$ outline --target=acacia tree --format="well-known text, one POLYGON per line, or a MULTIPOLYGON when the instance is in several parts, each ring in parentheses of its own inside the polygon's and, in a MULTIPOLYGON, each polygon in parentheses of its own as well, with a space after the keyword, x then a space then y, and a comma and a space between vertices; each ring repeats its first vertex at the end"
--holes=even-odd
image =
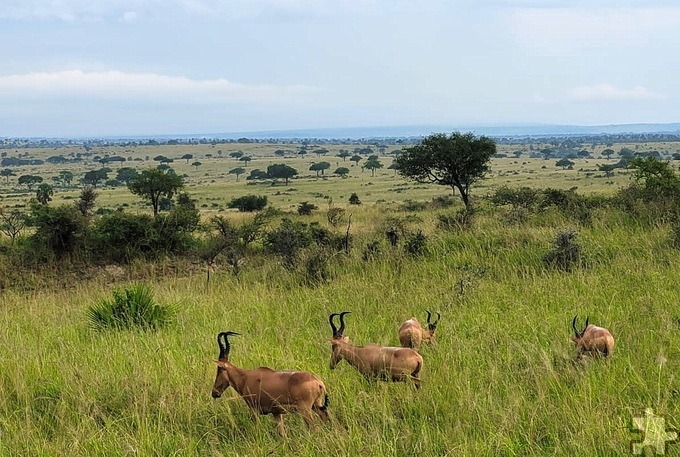
POLYGON ((285 180, 285 184, 288 185, 289 179, 298 174, 297 170, 285 164, 273 164, 268 166, 267 171, 267 175, 272 178, 280 178, 285 180))
POLYGON ((368 158, 370 159, 364 164, 364 168, 370 169, 372 173, 371 177, 375 175, 375 170, 383 167, 383 165, 379 160, 376 155, 376 157, 372 158, 368 158))
POLYGON ((3 208, 0 208, 0 231, 9 237, 13 245, 22 230, 26 227, 26 220, 22 213, 15 209, 15 210, 4 211, 3 208))
POLYGON ((318 179, 319 173, 320 171, 323 176, 325 170, 330 168, 330 166, 331 166, 329 162, 319 162, 312 164, 309 169, 310 171, 314 171, 316 172, 316 176, 318 179))
POLYGON ((496 153, 496 143, 491 139, 484 136, 477 137, 471 132, 465 133, 455 132, 450 135, 442 134, 433 134, 427 137, 419 144, 405 149, 395 160, 397 164, 397 171, 403 176, 414 179, 420 182, 428 182, 451 187, 454 194, 458 191, 467 209, 470 205, 469 196, 471 186, 485 175, 488 170, 488 163, 492 155, 496 153))
POLYGON ((15 176, 15 173, 10 169, 6 168, 2 170, 0 170, 0 176, 2 176, 6 178, 6 183, 10 182, 9 181, 9 177, 11 176, 15 176))
POLYGON ((43 182, 43 178, 39 176, 33 175, 23 175, 18 178, 18 184, 21 185, 27 185, 28 189, 31 190, 33 185, 43 182))
POLYGON ((238 183, 239 179, 239 176, 244 173, 246 172, 245 168, 241 167, 237 167, 232 169, 227 173, 236 175, 236 180, 238 183))
POLYGON ((138 177, 130 181, 128 187, 131 192, 143 198, 147 198, 151 201, 154 217, 157 216, 161 199, 164 198, 171 199, 174 193, 179 189, 183 187, 183 182, 181 177, 174 173, 168 173, 155 169, 149 169, 141 172, 138 177))

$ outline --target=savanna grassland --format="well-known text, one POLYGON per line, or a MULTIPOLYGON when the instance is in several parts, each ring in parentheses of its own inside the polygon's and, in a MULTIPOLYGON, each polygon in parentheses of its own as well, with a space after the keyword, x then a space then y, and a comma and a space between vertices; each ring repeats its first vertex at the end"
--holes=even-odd
MULTIPOLYGON (((307 170, 312 160, 331 161, 330 173, 344 162, 332 151, 325 157, 273 157, 277 145, 197 145, 133 147, 136 168, 156 166, 145 156, 193 154, 194 160, 177 160, 170 166, 185 176, 186 188, 206 219, 219 213, 238 223, 253 217, 225 208, 231 198, 248 193, 264 195, 289 218, 344 232, 347 223, 333 229, 325 218, 330 203, 352 214, 352 250, 331 257, 328 280, 312 284, 301 281, 301 272, 262 254, 245 262, 238 277, 219 264, 206 282, 206 266, 180 258, 98 269, 84 279, 30 288, 8 287, 0 291, 0 455, 147 455, 456 456, 631 455, 631 441, 641 436, 630 431, 632 418, 651 408, 666 419, 668 427, 680 428, 680 257, 667 222, 638 218, 623 209, 604 205, 589 209, 588 218, 551 208, 519 213, 481 198, 500 186, 568 189, 576 186, 583 194, 610 195, 631 182, 629 170, 618 170, 608 178, 595 165, 614 161, 599 156, 597 147, 591 159, 575 159, 572 171, 555 167, 555 161, 522 156, 492 159, 490 176, 472 189, 478 208, 470 225, 443 229, 438 215, 452 210, 431 204, 414 205, 406 200, 429 202, 451 190, 407 181, 389 169, 390 155, 379 156, 385 166, 374 174, 348 162, 349 176, 322 178, 307 170), (329 390, 332 420, 310 431, 296 414, 286 415, 287 438, 279 438, 271 416, 254 417, 232 389, 216 401, 210 397, 218 351, 215 336, 226 329, 242 334, 232 338, 231 361, 240 366, 311 371, 321 377, 329 390), (331 371, 328 314, 348 310, 346 335, 355 343, 397 344, 398 325, 413 315, 424 321, 426 309, 442 313, 435 345, 422 347, 425 366, 420 392, 410 385, 366 381, 346 362, 331 371), (110 295, 113 288, 140 281, 150 284, 158 302, 176 306, 176 322, 155 331, 96 331, 88 323, 87 308, 110 295), (610 329, 617 341, 612 360, 575 360, 570 323, 574 315, 610 329), (544 261, 558 232, 575 229, 582 262, 569 271, 548 267, 544 261), (284 161, 301 172, 289 185, 245 181, 248 170, 284 161), (409 232, 423 231, 427 248, 419 255, 409 254, 402 241, 393 247, 385 240, 385 229, 396 220, 409 232), (254 157, 239 180, 227 170, 243 165, 227 155, 235 148, 254 157), (295 208, 304 200, 320 207, 310 216, 299 216, 295 208), (352 191, 360 197, 362 205, 346 204, 352 191), (367 244, 376 243, 377 249, 366 256, 367 244)), ((150 207, 123 187, 99 189, 98 207, 148 212, 150 207)), ((0 186, 2 207, 25 205, 32 193, 18 187, 15 177, 0 186)), ((79 190, 55 187, 54 205, 76 199, 79 190)), ((44 165, 20 173, 55 174, 66 167, 44 165)), ((77 174, 101 165, 69 164, 77 174)), ((680 455, 680 444, 669 445, 667 455, 680 455)), ((55 151, 31 150, 30 154, 49 156, 55 151)))

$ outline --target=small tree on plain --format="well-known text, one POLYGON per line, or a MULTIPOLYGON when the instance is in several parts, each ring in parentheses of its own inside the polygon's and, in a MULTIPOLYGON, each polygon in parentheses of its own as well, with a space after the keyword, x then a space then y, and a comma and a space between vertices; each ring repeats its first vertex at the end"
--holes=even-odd
POLYGON ((427 137, 419 144, 405 149, 395 160, 400 174, 420 182, 428 182, 451 187, 454 194, 458 191, 466 207, 470 205, 469 195, 471 186, 483 177, 488 170, 488 163, 490 159, 496 152, 496 143, 491 139, 484 136, 477 137, 471 132, 463 134, 456 132, 448 136, 444 134, 434 134, 427 137))
POLYGON ((141 172, 139 176, 128 184, 128 188, 132 193, 141 197, 150 200, 153 210, 154 218, 158 214, 160 202, 162 198, 171 199, 174 193, 184 185, 181 177, 173 173, 166 173, 156 169, 149 169, 141 172))
POLYGON ((245 173, 245 168, 241 167, 237 167, 232 169, 227 173, 236 175, 236 179, 237 183, 239 181, 239 177, 240 175, 245 173))

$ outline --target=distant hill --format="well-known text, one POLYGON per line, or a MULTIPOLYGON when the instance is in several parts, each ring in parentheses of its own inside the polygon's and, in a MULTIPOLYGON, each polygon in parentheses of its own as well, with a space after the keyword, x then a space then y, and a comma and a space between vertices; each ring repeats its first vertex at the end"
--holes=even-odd
POLYGON ((656 124, 641 124, 599 125, 594 126, 572 125, 509 125, 487 126, 424 125, 410 126, 389 126, 332 128, 235 132, 185 135, 168 135, 156 136, 152 138, 194 138, 199 137, 223 139, 236 139, 241 137, 253 139, 279 138, 283 139, 308 138, 342 139, 373 138, 403 138, 423 136, 436 132, 471 131, 479 135, 524 137, 529 136, 572 135, 629 134, 654 133, 680 133, 680 123, 656 124))

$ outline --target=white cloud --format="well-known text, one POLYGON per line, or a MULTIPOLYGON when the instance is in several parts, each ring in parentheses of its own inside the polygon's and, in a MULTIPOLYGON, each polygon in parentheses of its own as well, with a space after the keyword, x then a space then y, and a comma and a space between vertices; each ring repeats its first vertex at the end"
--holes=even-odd
POLYGON ((650 100, 657 100, 663 97, 659 94, 654 92, 642 86, 637 86, 630 89, 619 88, 610 84, 607 83, 588 86, 577 87, 570 91, 568 99, 579 101, 627 101, 650 100))
MULTIPOLYGON (((137 11, 136 16, 153 17, 182 17, 186 15, 197 17, 207 17, 240 18, 276 14, 305 15, 325 15, 341 11, 357 12, 366 11, 380 11, 386 7, 381 0, 212 0, 1 0, 0 5, 0 19, 27 20, 38 19, 42 20, 83 21, 94 21, 124 16, 133 11, 137 11)), ((403 3, 409 1, 399 0, 403 3)))
POLYGON ((576 50, 580 48, 642 45, 654 40, 659 33, 670 32, 675 33, 680 25, 680 7, 670 6, 668 7, 630 7, 610 8, 594 7, 577 9, 564 7, 548 8, 518 8, 513 11, 510 21, 514 36, 520 43, 535 49, 542 49, 551 53, 565 49, 576 50))
POLYGON ((300 85, 286 86, 262 85, 252 85, 233 83, 225 79, 194 80, 181 76, 170 76, 151 73, 128 73, 117 71, 84 72, 80 69, 54 72, 37 72, 20 75, 0 76, 0 99, 35 99, 48 98, 55 99, 82 98, 95 100, 100 99, 124 99, 134 101, 162 100, 167 102, 190 103, 213 103, 230 102, 253 103, 278 103, 294 101, 320 92, 318 88, 300 85))
POLYGON ((138 16, 136 12, 132 11, 127 11, 122 15, 121 20, 126 23, 134 23, 137 19, 138 16))

